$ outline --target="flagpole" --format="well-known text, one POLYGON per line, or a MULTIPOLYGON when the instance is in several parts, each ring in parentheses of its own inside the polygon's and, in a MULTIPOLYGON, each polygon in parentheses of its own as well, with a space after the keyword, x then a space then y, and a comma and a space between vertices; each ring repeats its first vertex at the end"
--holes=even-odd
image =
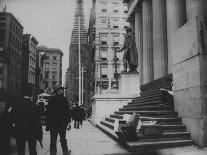
POLYGON ((79 35, 78 39, 79 39, 78 45, 79 49, 78 47, 79 51, 79 106, 81 103, 81 51, 80 38, 80 15, 78 16, 78 20, 79 26, 78 24, 79 30, 79 35))
POLYGON ((108 21, 109 35, 109 61, 108 68, 109 82, 108 90, 111 90, 111 29, 110 16, 108 17, 108 21))
POLYGON ((84 78, 83 75, 83 66, 82 68, 82 79, 81 77, 82 81, 82 85, 81 83, 82 87, 82 103, 81 103, 83 106, 83 92, 84 88, 83 83, 84 78))

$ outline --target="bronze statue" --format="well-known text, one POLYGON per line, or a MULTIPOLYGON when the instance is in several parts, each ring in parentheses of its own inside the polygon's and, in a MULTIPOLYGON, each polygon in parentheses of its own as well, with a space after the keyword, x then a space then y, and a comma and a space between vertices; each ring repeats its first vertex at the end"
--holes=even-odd
POLYGON ((138 64, 138 54, 135 41, 135 37, 132 31, 132 28, 131 27, 127 27, 126 32, 127 33, 125 37, 124 46, 117 52, 121 52, 125 49, 126 49, 124 54, 123 56, 123 60, 125 60, 126 59, 128 63, 129 67, 129 71, 127 72, 136 72, 136 71, 138 64))

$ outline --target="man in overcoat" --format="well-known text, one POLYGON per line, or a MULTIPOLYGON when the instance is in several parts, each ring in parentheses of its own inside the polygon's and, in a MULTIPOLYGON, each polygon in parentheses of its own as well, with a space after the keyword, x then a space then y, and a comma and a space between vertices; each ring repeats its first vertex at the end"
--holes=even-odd
POLYGON ((64 89, 66 88, 61 87, 56 89, 56 93, 55 96, 52 97, 48 104, 48 106, 46 114, 46 130, 50 130, 50 154, 52 155, 56 155, 57 151, 57 145, 56 147, 58 133, 60 137, 60 139, 62 150, 64 155, 69 155, 71 150, 68 150, 66 135, 66 130, 68 125, 71 121, 70 107, 68 104, 66 97, 64 97, 64 89))
POLYGON ((25 153, 25 146, 26 142, 28 143, 29 151, 30 155, 37 155, 36 146, 36 140, 42 141, 42 135, 43 137, 42 129, 39 112, 37 105, 33 102, 31 98, 32 94, 32 88, 28 86, 24 86, 26 87, 22 88, 23 95, 12 108, 10 115, 11 117, 12 124, 14 129, 13 130, 15 138, 16 138, 17 150, 18 155, 24 155, 25 153))
POLYGON ((129 25, 129 27, 127 27, 126 32, 127 33, 125 37, 124 44, 124 46, 117 52, 123 52, 121 51, 126 50, 124 54, 124 59, 126 59, 128 63, 129 67, 129 72, 136 72, 136 71, 138 64, 138 54, 136 46, 135 37, 132 31, 132 29, 129 25))

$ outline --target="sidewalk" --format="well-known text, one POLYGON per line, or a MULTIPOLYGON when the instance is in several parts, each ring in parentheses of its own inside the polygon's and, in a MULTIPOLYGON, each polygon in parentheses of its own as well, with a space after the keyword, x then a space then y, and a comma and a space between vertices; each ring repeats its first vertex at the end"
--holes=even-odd
MULTIPOLYGON (((88 121, 84 121, 83 123, 83 127, 79 129, 75 129, 74 130, 73 125, 71 130, 67 132, 68 147, 72 150, 71 155, 96 155, 115 154, 120 154, 122 153, 127 154, 127 151, 119 146, 118 144, 106 135, 101 131, 95 127, 89 122, 88 121)), ((50 137, 49 132, 44 132, 43 144, 43 148, 42 150, 39 144, 37 145, 38 155, 49 155, 49 149, 50 137)), ((58 138, 57 145, 58 151, 57 155, 62 155, 62 152, 59 139, 58 138)), ((26 150, 26 155, 29 155, 28 148, 26 150)), ((13 153, 10 155, 17 155, 17 153, 13 153)))
MULTIPOLYGON (((200 149, 193 146, 177 148, 168 149, 164 149, 156 151, 147 152, 139 153, 130 153, 128 152, 120 146, 114 141, 97 128, 93 126, 90 122, 84 120, 83 127, 79 129, 75 129, 73 128, 69 131, 67 131, 68 147, 72 150, 71 155, 206 155, 207 153, 207 148, 205 149, 200 149)), ((40 148, 39 142, 37 147, 38 153, 38 155, 49 155, 49 147, 50 137, 49 132, 44 131, 43 148, 44 149, 40 148)), ((60 142, 58 139, 57 145, 58 151, 57 155, 62 155, 62 151, 61 149, 60 142)), ((28 147, 26 150, 26 155, 29 155, 28 151, 28 147)), ((11 155, 17 155, 16 153, 12 153, 11 155)))

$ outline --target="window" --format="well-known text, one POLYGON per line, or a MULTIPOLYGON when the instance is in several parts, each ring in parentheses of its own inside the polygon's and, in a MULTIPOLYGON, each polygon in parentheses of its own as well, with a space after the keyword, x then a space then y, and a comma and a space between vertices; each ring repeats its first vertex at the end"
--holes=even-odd
POLYGON ((101 8, 101 12, 107 12, 107 2, 105 1, 101 1, 100 4, 101 8))
POLYGON ((102 45, 106 45, 107 43, 107 35, 102 35, 101 38, 101 43, 102 45))
POLYGON ((57 81, 53 81, 52 84, 52 88, 55 88, 57 83, 57 81))
POLYGON ((3 75, 3 67, 0 66, 0 75, 3 75))
POLYGON ((57 79, 57 73, 58 72, 54 71, 52 73, 52 79, 57 79))
POLYGON ((53 56, 53 60, 56 60, 58 58, 55 56, 53 56))
POLYGON ((107 75, 102 74, 101 77, 102 78, 107 78, 107 75))
POLYGON ((119 7, 119 5, 118 4, 114 4, 113 8, 113 12, 116 13, 118 13, 119 7))
POLYGON ((52 65, 53 67, 57 67, 57 63, 54 63, 53 61, 52 65))
POLYGON ((114 35, 113 37, 113 41, 114 45, 118 45, 119 43, 119 35, 114 35))
POLYGON ((102 75, 106 75, 107 76, 108 71, 107 67, 103 67, 102 69, 101 67, 101 73, 102 75))
POLYGON ((103 60, 107 60, 108 54, 108 52, 106 51, 102 51, 101 54, 101 59, 103 60))
POLYGON ((103 5, 101 9, 101 12, 105 12, 103 13, 107 12, 107 5, 103 5))
POLYGON ((119 28, 119 19, 117 18, 115 18, 112 20, 113 24, 113 28, 119 28))
POLYGON ((49 60, 49 56, 45 56, 45 60, 49 60))
POLYGON ((45 88, 48 88, 48 82, 45 82, 45 88))
POLYGON ((5 31, 4 30, 0 30, 0 41, 4 41, 5 37, 5 31))
POLYGON ((4 27, 6 24, 6 19, 4 18, 0 18, 0 27, 4 27))
POLYGON ((107 26, 107 18, 101 18, 101 23, 102 27, 106 28, 107 26))
POLYGON ((47 71, 45 73, 45 78, 49 78, 49 73, 51 72, 47 71))
POLYGON ((49 62, 45 62, 45 68, 48 69, 49 69, 49 64, 50 66, 49 62))

